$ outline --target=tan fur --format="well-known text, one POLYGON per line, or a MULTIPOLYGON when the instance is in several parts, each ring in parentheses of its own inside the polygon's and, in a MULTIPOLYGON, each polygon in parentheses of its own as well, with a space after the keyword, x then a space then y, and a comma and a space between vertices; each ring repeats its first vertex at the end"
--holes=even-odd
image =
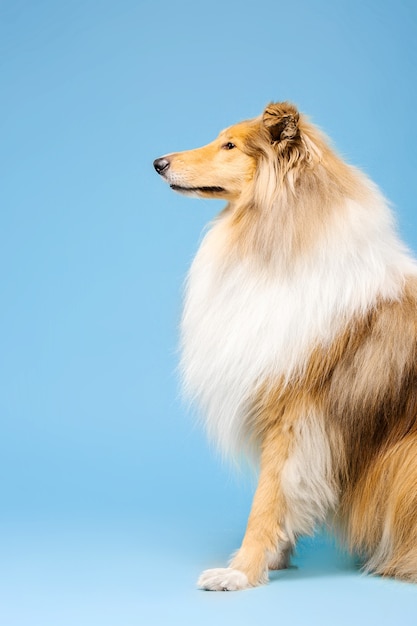
MULTIPOLYGON (((303 117, 298 120, 299 138, 293 138, 272 145, 260 118, 239 123, 223 131, 216 140, 201 148, 170 155, 171 170, 181 172, 190 187, 215 185, 226 188, 224 192, 216 192, 215 196, 230 201, 224 212, 230 214, 223 227, 227 233, 227 251, 235 253, 239 259, 253 257, 265 261, 271 260, 278 244, 282 246, 281 233, 286 232, 287 263, 283 269, 287 270, 298 256, 307 252, 316 239, 317 234, 327 223, 331 226, 335 218, 334 207, 341 203, 345 194, 359 201, 366 192, 358 183, 349 167, 328 147, 326 138, 303 117), (282 182, 278 199, 270 190, 275 184, 278 177, 282 182), (234 143, 239 149, 238 159, 235 151, 224 150, 223 146, 229 142, 234 143), (278 162, 274 154, 278 144, 282 157, 278 162), (277 212, 276 202, 283 210, 277 212)), ((198 192, 203 197, 213 197, 213 192, 198 192)), ((292 106, 282 102, 280 107, 287 111, 292 106)), ((272 110, 275 105, 271 105, 267 110, 272 110)))
POLYGON ((294 424, 305 411, 302 398, 293 398, 291 402, 284 402, 278 389, 266 395, 260 395, 258 405, 254 407, 254 426, 258 430, 257 435, 261 442, 260 476, 242 546, 231 562, 231 566, 247 574, 249 582, 253 585, 266 580, 267 570, 270 564, 277 563, 276 555, 280 545, 287 547, 290 541, 285 529, 285 518, 287 514, 286 499, 281 487, 281 476, 285 463, 290 455, 294 437, 293 430, 294 424))
POLYGON ((304 376, 289 386, 265 387, 254 404, 249 430, 262 445, 260 480, 242 547, 230 565, 245 572, 251 582, 264 579, 269 555, 273 554, 279 543, 289 541, 285 531, 286 501, 280 487, 280 476, 293 444, 295 425, 313 410, 316 414, 321 415, 332 446, 335 477, 341 491, 340 505, 335 515, 336 521, 346 538, 351 549, 362 553, 366 559, 371 556, 383 539, 384 527, 389 529, 388 553, 375 569, 380 574, 417 580, 417 315, 417 282, 413 278, 405 286, 403 298, 399 301, 381 303, 367 315, 352 325, 328 348, 314 351, 304 376))
MULTIPOLYGON (((319 470, 328 490, 317 487, 323 502, 317 504, 317 517, 327 508, 350 548, 361 553, 368 562, 368 568, 382 574, 417 581, 417 278, 410 276, 404 278, 394 295, 381 297, 355 316, 346 319, 330 344, 312 344, 305 366, 288 380, 267 380, 258 385, 256 396, 248 400, 248 416, 245 424, 246 436, 260 452, 260 477, 242 546, 231 561, 231 569, 245 573, 250 586, 266 581, 268 567, 285 567, 297 534, 314 530, 310 518, 303 518, 295 479, 291 472, 310 432, 324 460, 319 470)), ((250 262, 265 273, 273 271, 276 276, 290 276, 299 261, 313 249, 319 233, 330 238, 341 215, 347 211, 345 198, 366 207, 372 191, 355 169, 345 164, 329 147, 326 138, 287 102, 268 105, 261 117, 228 128, 213 142, 203 148, 169 155, 171 180, 204 197, 222 197, 229 202, 216 229, 217 254, 235 262, 250 262), (237 146, 237 150, 227 148, 228 141, 237 146)))
POLYGON ((347 529, 350 546, 370 559, 369 569, 386 576, 393 576, 417 582, 417 562, 416 485, 417 479, 416 432, 385 448, 381 455, 376 456, 366 472, 361 477, 349 502, 348 524, 347 529))

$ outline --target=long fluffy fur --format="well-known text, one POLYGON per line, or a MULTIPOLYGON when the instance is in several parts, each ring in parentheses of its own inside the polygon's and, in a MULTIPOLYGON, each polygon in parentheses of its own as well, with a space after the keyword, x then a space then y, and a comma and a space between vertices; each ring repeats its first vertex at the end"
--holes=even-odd
POLYGON ((266 582, 268 568, 284 567, 298 535, 311 532, 317 523, 331 517, 353 550, 364 555, 367 570, 417 582, 417 266, 397 236, 390 209, 375 185, 334 153, 325 137, 288 102, 269 105, 260 117, 225 129, 210 145, 188 152, 172 154, 157 160, 154 166, 175 189, 205 197, 224 197, 229 203, 203 239, 188 276, 182 327, 182 368, 186 392, 200 404, 208 432, 228 454, 251 448, 259 455, 260 477, 244 541, 229 568, 209 570, 200 577, 199 586, 209 589, 239 589, 266 582))

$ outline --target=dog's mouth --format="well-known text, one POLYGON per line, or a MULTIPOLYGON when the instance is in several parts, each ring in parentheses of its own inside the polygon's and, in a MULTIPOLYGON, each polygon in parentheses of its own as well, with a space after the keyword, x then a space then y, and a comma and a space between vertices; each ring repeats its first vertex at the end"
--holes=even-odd
POLYGON ((203 193, 214 194, 225 193, 225 188, 218 186, 212 186, 190 187, 186 187, 174 184, 170 184, 171 189, 180 193, 185 193, 183 194, 192 193, 203 193))

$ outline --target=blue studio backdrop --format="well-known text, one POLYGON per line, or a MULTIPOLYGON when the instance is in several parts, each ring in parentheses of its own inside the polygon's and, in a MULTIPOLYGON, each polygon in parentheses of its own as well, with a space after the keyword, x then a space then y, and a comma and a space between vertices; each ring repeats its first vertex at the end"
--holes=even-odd
POLYGON ((239 120, 258 115, 270 100, 292 100, 330 135, 341 154, 372 176, 395 206, 402 238, 417 253, 417 129, 416 125, 417 5, 413 0, 280 0, 264 4, 250 0, 173 1, 93 0, 1 0, 0 5, 0 164, 0 299, 0 623, 9 626, 171 624, 257 624, 275 617, 296 625, 417 623, 417 587, 360 575, 355 563, 324 535, 302 541, 291 569, 274 575, 270 586, 236 594, 209 594, 194 589, 200 569, 224 564, 242 538, 255 482, 221 461, 180 399, 177 372, 177 332, 184 278, 205 226, 222 207, 222 203, 175 196, 153 171, 152 160, 168 152, 196 147, 209 141, 223 128, 239 120))

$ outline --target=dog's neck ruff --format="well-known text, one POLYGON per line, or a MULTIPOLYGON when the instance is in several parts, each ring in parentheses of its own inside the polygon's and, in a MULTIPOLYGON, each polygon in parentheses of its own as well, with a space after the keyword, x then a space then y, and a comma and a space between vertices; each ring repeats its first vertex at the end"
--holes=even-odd
POLYGON ((269 268, 262 269, 249 259, 238 263, 225 253, 225 217, 219 219, 206 235, 192 265, 188 278, 182 324, 182 368, 185 391, 202 409, 208 432, 225 452, 237 453, 248 438, 247 425, 251 401, 256 395, 257 389, 269 382, 289 382, 301 378, 309 356, 316 346, 330 346, 349 323, 366 312, 382 299, 392 300, 401 297, 405 276, 417 272, 417 268, 398 239, 392 226, 390 212, 381 196, 373 190, 372 200, 366 208, 348 199, 343 213, 309 252, 299 258, 289 276, 280 275, 269 268))

